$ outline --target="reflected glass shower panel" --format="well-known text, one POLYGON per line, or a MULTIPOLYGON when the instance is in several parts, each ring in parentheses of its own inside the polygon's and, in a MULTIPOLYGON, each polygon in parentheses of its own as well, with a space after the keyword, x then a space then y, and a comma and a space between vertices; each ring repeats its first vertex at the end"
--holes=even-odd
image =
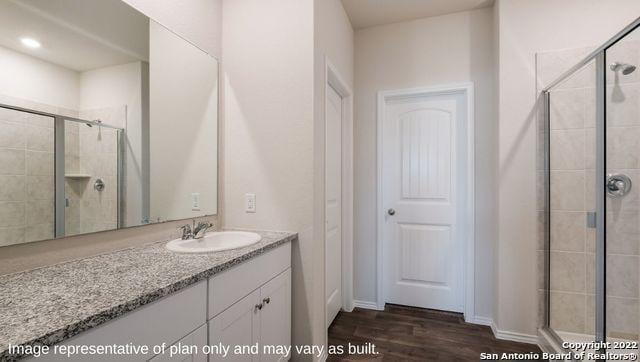
POLYGON ((607 195, 605 204, 607 233, 606 240, 606 311, 606 336, 609 341, 622 340, 638 341, 640 332, 640 296, 639 292, 640 280, 640 190, 640 72, 636 68, 640 63, 640 30, 636 29, 606 50, 606 187, 607 195))
POLYGON ((0 216, 0 246, 4 245, 51 239, 55 236, 54 157, 54 118, 6 108, 0 108, 0 216))
POLYGON ((548 131, 549 153, 548 157, 549 199, 549 326, 563 341, 593 341, 595 337, 595 232, 593 221, 595 205, 596 123, 596 71, 595 62, 593 60, 549 92, 549 126, 548 131))
POLYGON ((119 198, 119 174, 118 170, 119 144, 118 130, 112 128, 66 120, 64 125, 65 151, 64 159, 65 167, 65 235, 73 235, 114 229, 118 226, 119 198))

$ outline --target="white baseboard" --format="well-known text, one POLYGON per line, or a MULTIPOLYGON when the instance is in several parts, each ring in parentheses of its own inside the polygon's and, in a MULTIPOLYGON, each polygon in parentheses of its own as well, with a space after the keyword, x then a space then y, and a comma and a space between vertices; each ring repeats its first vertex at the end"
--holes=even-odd
POLYGON ((356 307, 365 309, 376 310, 384 310, 384 308, 379 308, 376 302, 365 301, 355 300, 353 301, 354 307, 356 307))
POLYGON ((493 324, 493 320, 489 318, 477 316, 469 318, 466 318, 466 315, 465 317, 465 322, 473 324, 482 325, 491 327, 493 324))
POLYGON ((532 335, 515 332, 499 330, 492 319, 478 316, 475 316, 468 319, 466 317, 465 321, 469 323, 481 325, 490 326, 495 337, 498 339, 531 344, 539 345, 539 339, 537 335, 532 335))

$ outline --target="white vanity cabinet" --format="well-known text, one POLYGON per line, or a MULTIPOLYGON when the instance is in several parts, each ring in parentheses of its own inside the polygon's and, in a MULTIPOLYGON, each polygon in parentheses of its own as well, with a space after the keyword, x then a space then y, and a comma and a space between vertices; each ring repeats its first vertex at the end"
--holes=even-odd
POLYGON ((214 354, 210 355, 210 361, 276 361, 285 360, 289 357, 277 354, 264 354, 263 346, 289 346, 291 338, 291 288, 290 245, 288 244, 271 251, 256 259, 254 263, 245 263, 211 278, 209 282, 209 343, 213 345, 219 343, 230 346, 231 350, 226 358, 221 355, 214 354), (258 344, 258 350, 239 355, 233 355, 234 346, 252 346, 258 344))
POLYGON ((231 347, 228 357, 214 354, 210 356, 210 361, 277 361, 286 360, 288 356, 279 354, 276 350, 263 350, 264 346, 289 346, 291 336, 290 321, 291 301, 291 273, 289 268, 276 277, 217 315, 209 321, 209 336, 211 344, 220 343, 231 347), (253 346, 257 344, 257 351, 249 350, 240 355, 234 355, 234 346, 253 346))
POLYGON ((28 358, 33 361, 150 361, 156 362, 173 361, 203 362, 220 360, 231 361, 275 361, 286 360, 287 356, 263 354, 262 345, 291 345, 291 247, 289 242, 243 262, 209 278, 132 311, 62 342, 61 345, 145 345, 151 348, 165 344, 167 353, 157 355, 153 353, 122 356, 104 355, 79 355, 72 357, 47 355, 38 359, 28 358), (259 354, 231 355, 224 359, 218 354, 204 355, 202 346, 222 344, 230 346, 232 352, 235 345, 252 346, 259 342, 259 354), (185 346, 198 346, 196 353, 185 353, 169 356, 170 347, 178 344, 185 346))

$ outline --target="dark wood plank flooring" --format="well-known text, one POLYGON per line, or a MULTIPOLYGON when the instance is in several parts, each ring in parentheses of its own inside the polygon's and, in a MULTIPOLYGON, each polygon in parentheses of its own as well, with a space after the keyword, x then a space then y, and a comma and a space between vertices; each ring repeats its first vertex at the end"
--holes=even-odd
POLYGON ((481 353, 541 353, 539 346, 495 339, 490 327, 464 323, 462 314, 387 304, 384 311, 376 311, 357 308, 351 313, 340 312, 329 329, 329 346, 340 346, 344 347, 345 355, 331 355, 328 361, 401 361, 408 360, 431 361, 478 361, 481 353), (347 348, 349 343, 357 345, 375 344, 378 355, 348 355, 347 348))

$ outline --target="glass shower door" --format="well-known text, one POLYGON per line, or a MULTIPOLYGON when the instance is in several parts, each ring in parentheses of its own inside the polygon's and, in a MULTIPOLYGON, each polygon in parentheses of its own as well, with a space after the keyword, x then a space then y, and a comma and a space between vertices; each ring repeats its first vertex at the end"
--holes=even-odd
POLYGON ((597 150, 596 127, 597 68, 595 58, 548 92, 548 124, 547 131, 548 153, 547 158, 548 198, 548 276, 548 326, 564 342, 591 342, 596 340, 595 300, 596 286, 596 261, 595 246, 596 232, 593 218, 596 210, 596 178, 595 174, 597 150))
POLYGON ((606 195, 605 212, 606 222, 605 269, 606 275, 605 326, 607 341, 639 341, 640 324, 640 202, 640 72, 636 68, 640 61, 640 29, 636 29, 606 49, 606 93, 605 97, 606 119, 605 189, 606 195))

